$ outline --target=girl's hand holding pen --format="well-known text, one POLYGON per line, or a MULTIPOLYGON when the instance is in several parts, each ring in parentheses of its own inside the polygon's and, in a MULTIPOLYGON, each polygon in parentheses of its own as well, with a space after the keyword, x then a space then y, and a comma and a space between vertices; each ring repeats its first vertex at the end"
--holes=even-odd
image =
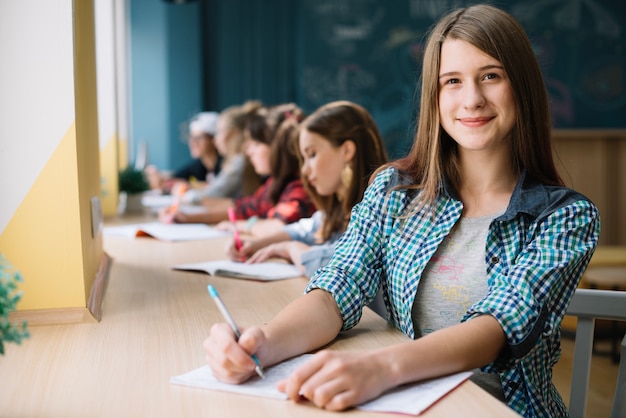
POLYGON ((237 342, 234 332, 228 324, 224 323, 217 323, 212 326, 209 337, 204 341, 203 345, 206 355, 206 360, 216 378, 221 381, 234 384, 238 384, 243 382, 256 375, 256 364, 251 355, 256 354, 258 358, 263 358, 262 354, 266 339, 264 334, 259 327, 253 327, 246 329, 242 329, 242 335, 237 342))
POLYGON ((238 248, 237 244, 234 238, 227 242, 226 249, 227 257, 233 261, 240 262, 244 262, 248 260, 256 251, 256 247, 253 241, 249 240, 241 240, 241 246, 238 248))
POLYGON ((176 211, 172 211, 170 207, 162 209, 159 212, 158 218, 160 222, 165 223, 171 224, 176 222, 176 211))

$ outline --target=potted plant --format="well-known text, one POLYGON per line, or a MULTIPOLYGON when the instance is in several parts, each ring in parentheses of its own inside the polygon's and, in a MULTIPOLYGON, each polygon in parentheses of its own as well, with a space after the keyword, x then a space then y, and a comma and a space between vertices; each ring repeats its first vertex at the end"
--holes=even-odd
POLYGON ((4 355, 4 343, 7 342, 21 343, 22 339, 28 337, 27 325, 25 321, 20 325, 12 324, 9 320, 9 314, 16 309, 17 304, 21 298, 22 294, 17 288, 17 283, 22 281, 20 274, 12 269, 2 254, 0 254, 0 355, 4 355))
POLYGON ((118 213, 131 212, 140 212, 143 208, 141 202, 142 193, 149 190, 149 185, 143 171, 136 169, 129 164, 125 169, 119 172, 118 183, 119 181, 119 200, 118 213))

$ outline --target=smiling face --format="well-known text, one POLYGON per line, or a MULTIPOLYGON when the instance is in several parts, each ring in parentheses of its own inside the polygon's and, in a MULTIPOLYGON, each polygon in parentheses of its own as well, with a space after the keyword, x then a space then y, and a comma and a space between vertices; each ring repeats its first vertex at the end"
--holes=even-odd
POLYGON ((469 151, 492 151, 510 149, 509 136, 515 124, 516 116, 516 108, 511 88, 505 71, 500 62, 469 43, 461 40, 449 39, 442 43, 439 77, 439 110, 442 128, 458 143, 460 152, 469 151))
POLYGON ((341 180, 341 174, 344 166, 350 162, 354 155, 354 143, 349 140, 345 141, 338 147, 336 147, 324 137, 304 129, 300 131, 299 140, 299 147, 303 159, 301 171, 303 175, 321 196, 329 196, 335 194, 342 194, 344 186, 341 180))

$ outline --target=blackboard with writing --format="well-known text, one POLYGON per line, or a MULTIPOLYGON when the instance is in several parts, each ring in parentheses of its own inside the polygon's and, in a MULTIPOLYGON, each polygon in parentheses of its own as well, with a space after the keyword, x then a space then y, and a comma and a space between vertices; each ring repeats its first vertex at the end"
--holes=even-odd
MULTIPOLYGON (((352 100, 365 106, 373 115, 383 134, 390 154, 394 157, 404 154, 410 145, 418 103, 416 88, 419 78, 422 52, 428 30, 438 18, 453 8, 478 3, 474 1, 418 0, 300 0, 299 5, 295 44, 295 53, 297 102, 309 111, 329 101, 340 99, 352 100)), ((491 3, 508 11, 520 21, 528 33, 541 65, 550 98, 554 128, 566 129, 626 129, 626 0, 519 0, 491 3)))

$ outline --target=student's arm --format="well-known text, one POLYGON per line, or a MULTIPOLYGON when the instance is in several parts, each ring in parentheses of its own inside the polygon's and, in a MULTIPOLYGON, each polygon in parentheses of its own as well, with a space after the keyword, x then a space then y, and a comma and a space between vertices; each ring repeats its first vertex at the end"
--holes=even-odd
POLYGON ((223 323, 215 324, 211 329, 210 335, 204 342, 207 362, 218 379, 232 383, 241 383, 255 374, 255 364, 249 354, 256 354, 264 368, 297 355, 309 352, 330 342, 337 336, 342 324, 341 316, 333 298, 323 290, 316 290, 300 297, 288 305, 263 328, 253 327, 244 330, 239 340, 235 341, 234 334, 228 325, 223 323))
POLYGON ((265 246, 254 253, 247 261, 249 263, 259 263, 275 257, 282 258, 292 263, 301 269, 304 274, 305 271, 301 259, 302 254, 308 251, 311 247, 303 242, 289 240, 288 241, 278 242, 265 246))
MULTIPOLYGON (((228 219, 228 208, 232 206, 234 202, 230 199, 222 198, 206 198, 201 201, 206 211, 199 213, 185 213, 178 210, 173 216, 172 221, 176 223, 199 223, 214 224, 228 219)), ((160 218, 163 222, 163 218, 160 213, 160 218)))
POLYGON ((254 223, 254 224, 247 232, 256 237, 266 237, 273 234, 277 231, 281 231, 285 226, 285 224, 282 220, 275 218, 271 219, 260 219, 254 223))
POLYGON ((302 396, 311 401, 319 407, 331 410, 342 410, 374 398, 389 389, 407 383, 476 368, 493 361, 504 347, 505 339, 503 330, 493 316, 484 315, 470 321, 437 331, 419 339, 373 351, 350 352, 340 351, 322 351, 298 369, 287 379, 279 384, 279 389, 284 391, 290 399, 297 400, 302 396))

